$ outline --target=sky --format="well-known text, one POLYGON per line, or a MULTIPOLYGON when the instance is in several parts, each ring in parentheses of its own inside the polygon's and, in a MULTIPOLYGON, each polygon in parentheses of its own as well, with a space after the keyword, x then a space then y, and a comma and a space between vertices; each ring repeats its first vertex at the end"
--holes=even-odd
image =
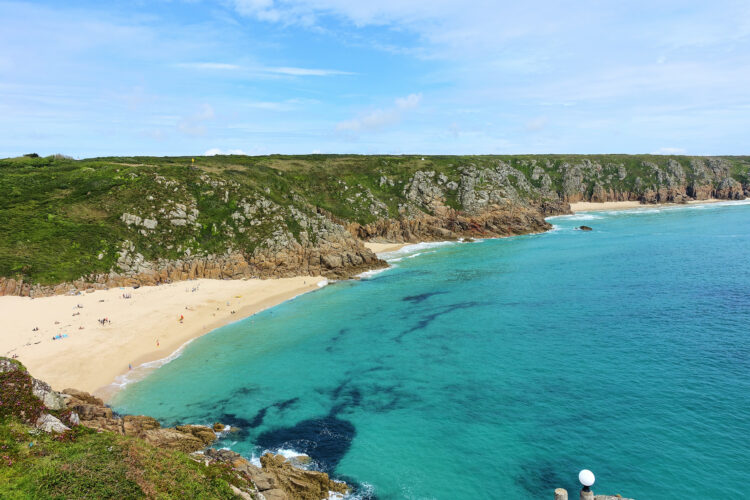
POLYGON ((445 0, 154 0, 0 2, 0 157, 62 153, 78 158, 115 155, 291 154, 328 153, 399 154, 641 153, 674 154, 750 154, 750 3, 746 0, 555 1, 445 0))

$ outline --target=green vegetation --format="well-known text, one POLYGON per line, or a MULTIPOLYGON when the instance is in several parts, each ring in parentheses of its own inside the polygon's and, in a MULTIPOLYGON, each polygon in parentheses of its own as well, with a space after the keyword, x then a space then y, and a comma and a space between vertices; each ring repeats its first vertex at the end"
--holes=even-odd
MULTIPOLYGON (((533 196, 519 187, 523 181, 539 191, 544 180, 533 172, 541 170, 548 176, 550 191, 563 194, 569 166, 596 162, 607 186, 616 191, 633 191, 642 186, 659 186, 659 177, 650 164, 664 168, 669 160, 677 160, 690 175, 690 157, 606 155, 434 156, 372 156, 330 155, 249 157, 235 156, 191 157, 115 157, 75 160, 58 155, 44 158, 31 156, 0 160, 0 276, 19 278, 31 283, 54 284, 116 269, 124 242, 129 241, 144 260, 178 259, 190 254, 222 254, 229 248, 249 254, 266 243, 280 227, 297 238, 305 228, 302 218, 314 216, 319 210, 341 221, 367 223, 386 217, 399 217, 399 207, 406 203, 405 189, 417 171, 433 171, 447 182, 460 183, 463 167, 495 168, 501 161, 520 172, 507 178, 522 196, 533 196), (123 213, 159 222, 155 228, 123 221, 123 213), (627 175, 618 175, 623 167, 627 175)), ((749 157, 728 157, 732 177, 747 184, 749 157)), ((463 209, 459 191, 447 189, 444 202, 455 209, 463 209)), ((308 231, 309 240, 316 241, 315 231, 308 231)), ((594 183, 587 183, 587 194, 591 195, 594 183)), ((479 179, 476 188, 482 189, 486 180, 479 179)))
POLYGON ((23 366, 6 358, 0 358, 0 362, 13 364, 19 368, 0 373, 0 499, 99 499, 106 498, 129 499, 151 498, 168 499, 198 498, 215 499, 236 498, 229 486, 238 482, 229 468, 219 464, 204 465, 177 451, 159 449, 141 440, 77 426, 62 434, 47 434, 30 426, 42 412, 54 414, 66 421, 69 413, 66 409, 60 412, 45 410, 40 400, 33 395, 31 377, 23 366))
POLYGON ((206 466, 191 459, 183 453, 155 448, 143 441, 106 432, 100 433, 82 426, 77 426, 64 434, 55 436, 38 431, 13 419, 0 419, 0 499, 96 499, 109 498, 128 499, 151 498, 200 498, 211 499, 236 498, 229 486, 233 476, 225 467, 213 464, 206 466))

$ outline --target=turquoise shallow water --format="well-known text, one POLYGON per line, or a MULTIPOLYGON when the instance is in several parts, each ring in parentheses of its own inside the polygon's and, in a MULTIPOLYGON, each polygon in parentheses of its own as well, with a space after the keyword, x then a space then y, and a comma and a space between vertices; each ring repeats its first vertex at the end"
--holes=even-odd
POLYGON ((646 499, 745 498, 750 474, 750 204, 717 204, 699 206, 596 213, 550 219, 558 228, 547 234, 414 249, 390 256, 395 267, 359 282, 340 282, 215 331, 189 344, 182 356, 121 392, 113 402, 119 411, 154 415, 166 424, 228 422, 240 429, 221 443, 251 458, 266 450, 291 449, 309 453, 320 468, 359 485, 358 496, 369 498, 510 499, 551 498, 555 486, 577 491, 577 470, 589 467, 597 476, 595 491, 646 499), (582 223, 594 227, 592 233, 573 230, 582 223))

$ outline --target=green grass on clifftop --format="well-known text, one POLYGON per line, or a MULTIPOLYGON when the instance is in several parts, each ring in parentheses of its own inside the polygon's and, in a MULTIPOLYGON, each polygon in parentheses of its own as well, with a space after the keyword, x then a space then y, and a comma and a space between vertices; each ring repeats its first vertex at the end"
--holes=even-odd
POLYGON ((45 409, 42 403, 32 392, 32 377, 19 362, 0 356, 0 361, 11 369, 0 370, 0 500, 20 499, 36 500, 53 499, 225 499, 236 498, 229 485, 237 480, 224 464, 204 465, 177 451, 159 449, 144 441, 108 432, 99 432, 83 426, 76 426, 62 434, 47 434, 30 425, 44 412, 68 419, 69 410, 52 411, 45 409))
MULTIPOLYGON (((296 236, 303 230, 294 211, 308 215, 323 210, 341 221, 366 223, 385 217, 396 218, 405 200, 404 189, 418 170, 443 174, 448 181, 460 181, 462 167, 487 168, 505 162, 531 179, 533 168, 541 168, 550 176, 552 191, 561 192, 563 172, 568 164, 598 161, 607 172, 625 166, 628 176, 610 187, 617 190, 631 190, 637 177, 653 185, 655 176, 643 162, 665 165, 670 158, 689 164, 689 157, 605 155, 435 156, 367 156, 345 155, 271 156, 260 157, 236 156, 195 157, 195 164, 190 157, 113 157, 78 160, 57 156, 43 158, 23 157, 0 160, 0 276, 24 279, 32 283, 55 284, 114 269, 125 241, 130 241, 146 261, 183 258, 187 249, 193 254, 221 254, 230 249, 251 253, 264 245, 280 228, 296 236), (126 223, 121 218, 125 213, 160 221, 154 230, 126 223), (183 206, 196 217, 186 225, 170 224, 171 213, 183 206), (252 204, 254 212, 243 220, 237 217, 252 204)), ((748 158, 730 157, 734 177, 747 183, 748 158)), ((445 203, 457 209, 463 208, 457 191, 447 193, 445 203)), ((529 181, 538 188, 541 180, 529 181)))
POLYGON ((31 428, 12 419, 0 420, 0 499, 102 499, 106 498, 127 499, 153 498, 168 499, 236 499, 229 486, 230 475, 224 467, 216 465, 205 466, 178 452, 158 449, 138 439, 125 437, 106 432, 101 433, 79 426, 63 435, 53 436, 42 432, 30 433, 31 428))

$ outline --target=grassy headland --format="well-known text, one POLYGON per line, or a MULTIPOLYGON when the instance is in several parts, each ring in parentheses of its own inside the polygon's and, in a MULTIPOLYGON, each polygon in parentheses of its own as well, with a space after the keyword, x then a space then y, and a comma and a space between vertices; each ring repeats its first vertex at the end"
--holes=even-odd
POLYGON ((750 157, 705 158, 631 155, 405 156, 363 156, 341 155, 275 156, 232 156, 192 157, 114 157, 74 160, 62 157, 23 157, 0 160, 0 276, 48 285, 76 280, 89 275, 121 271, 134 263, 121 260, 123 252, 138 256, 138 262, 172 261, 198 255, 224 255, 232 251, 248 255, 298 242, 307 247, 314 247, 331 232, 330 224, 367 224, 434 213, 434 204, 426 199, 425 192, 436 187, 441 205, 466 213, 477 212, 475 193, 490 193, 490 203, 504 198, 516 203, 540 203, 545 200, 585 200, 624 195, 633 199, 681 185, 689 195, 694 187, 709 186, 712 193, 720 190, 722 181, 735 197, 749 182, 750 157), (728 188, 726 178, 737 184, 728 188))

